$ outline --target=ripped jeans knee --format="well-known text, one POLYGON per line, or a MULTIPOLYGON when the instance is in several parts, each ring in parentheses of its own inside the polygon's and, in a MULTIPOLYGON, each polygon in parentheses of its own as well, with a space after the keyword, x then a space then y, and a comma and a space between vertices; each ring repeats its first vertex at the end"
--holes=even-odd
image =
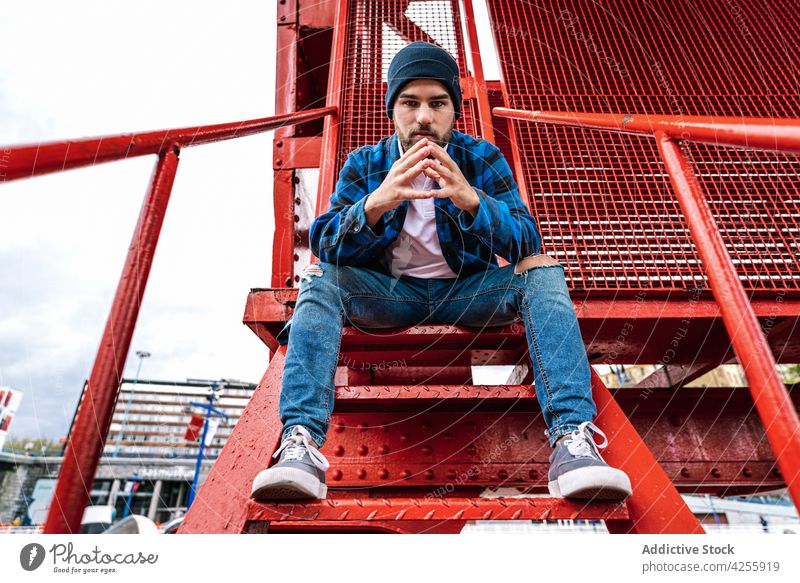
POLYGON ((514 269, 515 274, 520 275, 531 269, 539 267, 554 265, 560 265, 556 259, 546 254, 538 254, 526 257, 517 262, 514 269))
POLYGON ((305 267, 301 276, 301 281, 306 281, 310 282, 312 277, 322 277, 323 273, 322 267, 317 263, 310 263, 305 267))

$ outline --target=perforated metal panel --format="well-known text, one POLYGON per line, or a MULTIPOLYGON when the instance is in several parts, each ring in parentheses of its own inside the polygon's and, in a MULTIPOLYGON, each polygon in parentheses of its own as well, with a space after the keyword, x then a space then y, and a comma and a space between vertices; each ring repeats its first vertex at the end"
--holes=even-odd
MULTIPOLYGON (((461 20, 456 0, 415 1, 401 0, 351 0, 343 88, 343 112, 340 136, 341 167, 350 151, 366 144, 372 144, 394 133, 394 125, 385 115, 386 73, 394 55, 407 44, 419 40, 434 43, 449 51, 458 62, 462 78, 467 72, 461 20)), ((455 129, 479 137, 475 124, 476 107, 472 100, 465 100, 462 107, 462 115, 455 125, 455 129)))
MULTIPOLYGON (((800 64, 800 3, 786 0, 735 2, 724 0, 615 0, 611 3, 586 0, 519 2, 512 0, 488 0, 506 93, 506 106, 518 109, 695 115, 799 117, 798 84, 800 64)), ((706 287, 701 267, 653 139, 512 121, 533 212, 540 223, 548 252, 567 263, 572 288, 619 289, 706 287)), ((793 156, 686 144, 684 148, 692 160, 741 278, 748 289, 800 289, 798 234, 800 230, 800 162, 793 156)))

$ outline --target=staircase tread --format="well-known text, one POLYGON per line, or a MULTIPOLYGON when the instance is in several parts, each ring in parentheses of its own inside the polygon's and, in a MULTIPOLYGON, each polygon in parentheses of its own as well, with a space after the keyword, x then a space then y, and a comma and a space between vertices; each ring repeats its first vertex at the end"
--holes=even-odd
POLYGON ((348 498, 341 497, 322 500, 265 502, 252 500, 248 502, 248 521, 277 521, 412 520, 536 520, 581 519, 624 520, 629 518, 627 506, 624 501, 586 501, 544 497, 522 498, 509 498, 454 497, 446 498, 413 497, 379 498, 348 498))
POLYGON ((336 387, 335 400, 379 399, 465 399, 488 398, 535 398, 535 393, 533 385, 472 385, 432 384, 430 385, 353 385, 336 387))

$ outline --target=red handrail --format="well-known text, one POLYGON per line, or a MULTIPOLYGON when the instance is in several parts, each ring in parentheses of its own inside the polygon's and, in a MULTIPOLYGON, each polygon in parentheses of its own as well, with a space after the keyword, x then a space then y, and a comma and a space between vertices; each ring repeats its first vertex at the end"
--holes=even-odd
POLYGON ((498 116, 514 119, 630 134, 652 135, 659 131, 671 138, 715 145, 788 152, 800 154, 800 120, 783 118, 728 117, 718 116, 677 116, 613 113, 607 114, 576 112, 530 111, 497 107, 492 110, 498 116))
POLYGON ((44 533, 79 533, 82 519, 111 422, 122 375, 177 169, 181 148, 250 135, 335 114, 336 106, 316 109, 239 122, 29 145, 5 148, 8 161, 6 179, 10 180, 149 154, 157 154, 158 158, 134 233, 103 335, 88 382, 84 391, 66 447, 63 461, 44 528, 44 533))
POLYGON ((310 110, 239 122, 98 137, 45 143, 6 147, 8 163, 4 177, 6 181, 87 166, 144 155, 156 154, 160 156, 167 152, 172 144, 177 144, 180 149, 260 133, 281 127, 310 121, 336 113, 336 107, 325 107, 310 110))
POLYGON ((674 190, 707 274, 713 295, 718 305, 737 357, 743 367, 755 405, 795 505, 800 511, 800 420, 778 371, 776 362, 737 274, 700 184, 690 164, 676 141, 681 140, 726 146, 800 153, 800 120, 784 119, 684 116, 653 116, 645 114, 605 114, 570 112, 529 111, 495 108, 494 113, 501 117, 606 131, 654 136, 674 190))

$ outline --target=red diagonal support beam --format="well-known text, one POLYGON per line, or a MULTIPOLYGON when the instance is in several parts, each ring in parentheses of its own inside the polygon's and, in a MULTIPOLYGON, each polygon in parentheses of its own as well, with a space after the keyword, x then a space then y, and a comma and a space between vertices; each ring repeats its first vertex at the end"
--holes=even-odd
POLYGON ((45 524, 45 533, 79 533, 84 510, 88 502, 97 467, 107 436, 118 394, 119 386, 167 207, 178 164, 179 147, 173 143, 158 159, 142 208, 91 374, 79 406, 45 524))
POLYGON ((612 533, 670 533, 675 534, 704 533, 702 527, 638 433, 597 374, 592 369, 592 383, 593 395, 598 411, 596 422, 608 436, 609 444, 603 456, 609 464, 626 472, 631 479, 633 494, 627 501, 630 518, 627 522, 616 523, 610 522, 607 526, 612 533))
POLYGON ((248 499, 253 478, 270 464, 273 452, 279 443, 282 426, 278 413, 278 404, 286 349, 282 346, 273 356, 262 379, 241 416, 187 514, 179 530, 179 534, 216 533, 243 533, 245 525, 248 499))
POLYGON ((676 142, 663 132, 657 132, 656 140, 677 197, 708 276, 712 291, 722 313, 722 317, 738 358, 744 369, 756 407, 766 431, 767 436, 796 507, 800 508, 800 420, 777 370, 777 365, 732 262, 698 181, 689 163, 676 142))

